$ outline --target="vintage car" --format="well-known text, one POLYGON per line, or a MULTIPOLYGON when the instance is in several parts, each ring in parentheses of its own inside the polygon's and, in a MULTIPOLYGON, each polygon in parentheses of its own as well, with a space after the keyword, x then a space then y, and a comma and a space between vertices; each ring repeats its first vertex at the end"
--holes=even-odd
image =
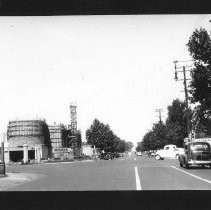
POLYGON ((112 153, 108 152, 109 153, 103 153, 100 155, 100 159, 106 160, 110 160, 114 158, 112 153))
POLYGON ((142 156, 142 152, 136 152, 136 156, 142 156))
POLYGON ((184 149, 182 148, 177 148, 176 145, 170 144, 165 146, 164 145, 164 149, 158 150, 155 154, 155 159, 158 160, 163 160, 165 158, 174 158, 178 159, 179 155, 184 153, 184 149))
POLYGON ((180 167, 190 168, 188 167, 194 165, 205 167, 207 165, 211 167, 211 148, 209 143, 205 142, 190 142, 185 145, 185 153, 181 155, 179 155, 179 163, 180 167))

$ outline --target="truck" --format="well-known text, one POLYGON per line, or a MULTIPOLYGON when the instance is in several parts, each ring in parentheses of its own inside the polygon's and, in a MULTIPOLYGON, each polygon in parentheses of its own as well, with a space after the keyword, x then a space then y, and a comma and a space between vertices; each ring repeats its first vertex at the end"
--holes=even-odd
POLYGON ((158 150, 155 154, 155 159, 158 160, 163 160, 165 158, 174 158, 178 159, 180 154, 183 154, 184 153, 184 149, 182 148, 177 148, 176 145, 170 144, 165 146, 164 147, 164 148, 160 150, 158 150))
POLYGON ((180 167, 184 167, 187 169, 191 166, 200 166, 204 168, 205 166, 209 166, 211 169, 211 147, 209 143, 205 141, 201 141, 193 140, 195 141, 188 142, 185 144, 184 145, 184 150, 185 150, 184 154, 179 155, 179 163, 180 167))

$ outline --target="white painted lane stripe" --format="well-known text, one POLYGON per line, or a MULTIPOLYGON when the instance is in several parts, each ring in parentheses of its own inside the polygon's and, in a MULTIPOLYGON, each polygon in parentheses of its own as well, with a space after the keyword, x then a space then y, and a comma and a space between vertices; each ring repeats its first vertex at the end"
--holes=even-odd
POLYGON ((196 178, 203 181, 208 183, 211 184, 211 181, 200 177, 187 172, 174 166, 170 166, 173 168, 184 173, 196 178))
POLYGON ((141 185, 138 173, 137 167, 135 167, 135 171, 136 183, 136 188, 137 190, 141 190, 141 185))

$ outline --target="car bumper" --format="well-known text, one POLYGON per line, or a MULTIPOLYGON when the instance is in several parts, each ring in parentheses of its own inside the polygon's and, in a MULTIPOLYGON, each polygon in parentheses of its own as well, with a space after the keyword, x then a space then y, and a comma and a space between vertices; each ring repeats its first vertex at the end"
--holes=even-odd
POLYGON ((189 163, 187 164, 211 164, 211 160, 207 161, 203 160, 191 160, 187 162, 189 163))

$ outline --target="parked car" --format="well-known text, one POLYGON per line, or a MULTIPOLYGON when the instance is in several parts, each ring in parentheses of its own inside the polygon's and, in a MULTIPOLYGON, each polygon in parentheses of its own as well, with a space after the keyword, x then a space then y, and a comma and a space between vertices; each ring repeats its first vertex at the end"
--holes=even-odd
POLYGON ((114 153, 114 157, 117 158, 121 157, 120 156, 120 154, 118 153, 114 153))
POLYGON ((188 169, 189 167, 190 166, 195 165, 199 166, 204 167, 207 165, 211 167, 211 148, 209 143, 207 142, 191 142, 187 144, 186 144, 184 148, 185 148, 185 153, 180 155, 179 156, 179 163, 180 167, 184 167, 188 169))
POLYGON ((154 157, 155 156, 155 152, 154 151, 151 151, 147 152, 148 157, 149 156, 153 156, 154 157))
POLYGON ((103 153, 100 155, 100 159, 107 160, 113 159, 110 153, 103 153))
POLYGON ((136 156, 142 156, 142 153, 140 152, 136 152, 136 156))
POLYGON ((91 159, 96 159, 100 158, 100 155, 98 154, 92 154, 91 159))
POLYGON ((82 158, 83 156, 83 159, 87 159, 87 160, 91 159, 91 156, 89 155, 83 154, 82 158))

